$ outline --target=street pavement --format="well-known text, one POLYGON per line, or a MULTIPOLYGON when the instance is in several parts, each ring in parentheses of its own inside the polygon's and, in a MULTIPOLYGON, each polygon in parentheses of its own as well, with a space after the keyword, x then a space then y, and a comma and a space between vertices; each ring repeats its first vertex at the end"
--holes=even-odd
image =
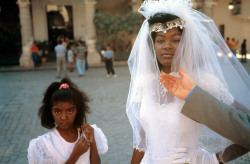
MULTIPOLYGON (((39 107, 45 90, 50 83, 54 81, 60 81, 55 78, 56 74, 55 67, 49 64, 45 68, 22 70, 18 69, 18 67, 0 67, 0 164, 22 164, 27 163, 27 149, 30 140, 49 131, 41 126, 37 113, 39 107)), ((68 76, 83 90, 91 97, 90 107, 92 111, 88 116, 88 122, 91 124, 95 124, 101 128, 107 137, 108 141, 109 149, 107 153, 101 156, 102 163, 107 164, 128 164, 132 154, 132 129, 126 115, 126 101, 128 93, 130 78, 129 70, 125 63, 120 64, 115 64, 115 70, 118 77, 116 78, 106 78, 106 71, 103 65, 92 67, 87 73, 85 77, 79 77, 76 70, 72 73, 68 73, 68 76)), ((250 72, 249 60, 248 63, 244 66, 248 71, 249 74, 250 72)), ((250 163, 247 159, 244 164, 250 163)))
MULTIPOLYGON (((51 82, 58 81, 56 78, 56 70, 46 70, 44 71, 13 72, 1 73, 0 90, 0 163, 3 164, 7 163, 11 164, 18 163, 22 164, 27 162, 27 149, 30 140, 48 131, 46 128, 41 127, 37 112, 41 102, 44 91, 51 82)), ((114 69, 119 77, 115 78, 106 78, 106 72, 105 68, 91 69, 88 71, 85 77, 78 77, 76 71, 67 75, 83 90, 88 94, 91 99, 90 106, 92 113, 88 115, 88 122, 91 124, 95 124, 101 128, 107 137, 108 140, 109 150, 106 154, 101 156, 102 163, 127 164, 132 154, 132 130, 126 115, 125 107, 130 79, 129 71, 127 67, 119 67, 114 69)))

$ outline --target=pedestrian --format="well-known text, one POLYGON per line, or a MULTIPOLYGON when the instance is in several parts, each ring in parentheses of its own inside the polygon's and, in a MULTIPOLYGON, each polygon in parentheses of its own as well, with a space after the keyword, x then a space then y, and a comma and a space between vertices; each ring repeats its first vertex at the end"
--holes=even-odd
POLYGON ((37 46, 35 41, 34 40, 33 44, 30 49, 32 61, 33 61, 35 67, 38 67, 39 65, 39 58, 38 54, 39 50, 38 46, 37 46))
POLYGON ((43 98, 41 107, 39 109, 38 113, 41 120, 41 125, 46 128, 52 130, 30 141, 28 149, 28 161, 30 164, 39 163, 55 163, 59 164, 66 163, 76 163, 78 164, 83 163, 85 164, 96 163, 100 164, 101 162, 99 155, 107 152, 108 148, 106 137, 100 128, 95 125, 89 125, 87 122, 87 115, 90 111, 88 105, 89 99, 86 94, 82 91, 68 78, 64 78, 59 82, 54 82, 50 84, 45 93, 43 98))
POLYGON ((57 74, 56 78, 58 78, 58 80, 61 76, 61 70, 63 70, 64 76, 67 76, 66 65, 66 51, 67 51, 65 46, 62 45, 62 41, 60 40, 59 39, 58 44, 55 48, 56 55, 57 61, 57 74))
POLYGON ((234 38, 232 38, 231 45, 231 49, 234 55, 236 56, 237 52, 237 43, 234 38))
POLYGON ((107 44, 106 49, 103 54, 102 54, 105 59, 105 64, 107 72, 107 77, 110 77, 111 75, 112 72, 113 77, 117 77, 117 75, 116 75, 113 67, 114 55, 113 51, 111 49, 110 45, 108 45, 107 44))
POLYGON ((67 42, 66 42, 64 37, 61 38, 62 43, 63 47, 64 45, 66 49, 68 44, 67 42))
POLYGON ((74 56, 74 54, 72 49, 72 45, 70 43, 68 46, 67 56, 69 64, 69 68, 70 72, 73 72, 74 56))
POLYGON ((77 63, 75 64, 77 64, 77 68, 79 73, 79 77, 81 77, 85 75, 85 63, 86 65, 85 59, 85 55, 86 49, 83 45, 83 41, 78 41, 78 46, 76 52, 77 59, 77 63))
POLYGON ((246 56, 247 52, 246 43, 246 39, 244 39, 242 44, 241 45, 241 56, 242 54, 241 58, 241 62, 247 62, 247 54, 246 56))
POLYGON ((227 37, 225 43, 226 41, 226 43, 230 50, 232 50, 231 45, 230 39, 231 38, 227 37))
POLYGON ((88 48, 85 41, 83 41, 83 45, 85 48, 85 71, 89 70, 88 69, 88 62, 87 58, 88 54, 88 48))

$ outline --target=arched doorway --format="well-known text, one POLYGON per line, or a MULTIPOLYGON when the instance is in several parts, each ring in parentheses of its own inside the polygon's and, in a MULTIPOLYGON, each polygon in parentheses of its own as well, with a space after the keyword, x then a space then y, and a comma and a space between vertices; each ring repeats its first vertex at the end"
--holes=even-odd
POLYGON ((47 5, 47 14, 48 30, 50 50, 51 54, 49 58, 49 60, 55 60, 56 58, 54 52, 54 48, 57 44, 57 41, 63 37, 63 38, 68 37, 70 40, 73 39, 73 21, 72 10, 72 6, 51 5, 47 5))

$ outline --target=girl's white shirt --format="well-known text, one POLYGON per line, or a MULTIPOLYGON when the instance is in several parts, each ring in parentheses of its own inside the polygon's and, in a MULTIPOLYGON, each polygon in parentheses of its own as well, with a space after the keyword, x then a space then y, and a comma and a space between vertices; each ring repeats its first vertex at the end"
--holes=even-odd
MULTIPOLYGON (((71 154, 75 145, 79 139, 80 137, 80 133, 78 133, 78 137, 76 141, 74 143, 70 143, 64 140, 56 129, 53 130, 36 138, 31 140, 27 152, 28 150, 28 160, 29 164, 59 164, 64 163, 67 161, 71 154)), ((107 152, 108 150, 107 138, 106 137, 100 128, 99 128, 94 124, 95 125, 91 125, 94 129, 94 135, 97 147, 98 152, 99 154, 103 154, 107 152)), ((90 148, 89 150, 79 157, 79 158, 76 163, 77 164, 90 164, 90 148)))

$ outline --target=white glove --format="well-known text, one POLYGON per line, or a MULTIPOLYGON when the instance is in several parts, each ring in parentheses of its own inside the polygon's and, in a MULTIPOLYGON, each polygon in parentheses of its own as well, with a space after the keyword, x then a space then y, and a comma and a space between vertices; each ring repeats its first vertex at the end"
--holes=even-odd
POLYGON ((171 155, 172 160, 173 158, 172 163, 190 163, 190 159, 189 155, 188 150, 187 148, 175 148, 174 150, 175 154, 171 155))

